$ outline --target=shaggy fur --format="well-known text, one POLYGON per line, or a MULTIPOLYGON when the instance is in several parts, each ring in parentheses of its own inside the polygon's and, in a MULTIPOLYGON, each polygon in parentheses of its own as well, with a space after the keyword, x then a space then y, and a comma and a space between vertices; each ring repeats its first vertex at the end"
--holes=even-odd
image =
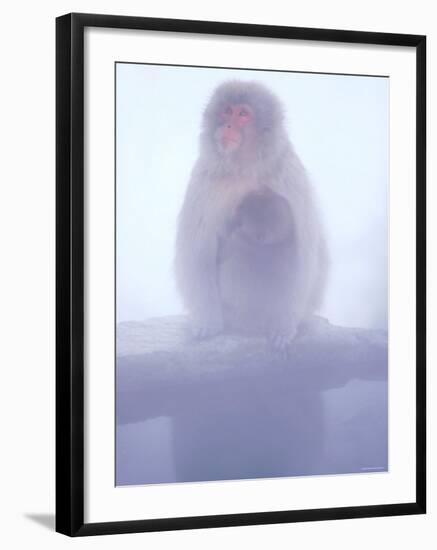
MULTIPOLYGON (((256 82, 229 81, 222 84, 215 90, 203 114, 199 156, 193 169, 179 218, 176 246, 175 270, 177 283, 186 307, 192 316, 197 337, 207 337, 226 329, 269 335, 276 346, 282 347, 294 338, 299 324, 319 306, 324 290, 328 263, 325 243, 311 186, 304 168, 289 140, 284 127, 284 111, 278 99, 264 86, 256 82), (241 206, 249 196, 256 196, 257 206, 249 210, 246 219, 253 225, 265 224, 266 213, 261 223, 259 197, 265 196, 266 192, 277 198, 272 201, 285 200, 289 208, 266 202, 266 211, 272 207, 275 216, 290 218, 279 220, 279 224, 293 228, 288 237, 280 242, 252 244, 244 243, 235 233, 241 206), (228 104, 249 104, 255 113, 251 127, 243 128, 242 145, 230 153, 223 152, 217 145, 216 137, 220 113, 228 104)), ((273 232, 275 221, 271 218, 273 232)))

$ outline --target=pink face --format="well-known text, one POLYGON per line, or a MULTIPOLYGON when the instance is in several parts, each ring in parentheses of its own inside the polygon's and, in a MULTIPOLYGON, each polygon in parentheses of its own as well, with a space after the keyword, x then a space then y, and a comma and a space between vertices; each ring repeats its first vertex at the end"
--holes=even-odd
POLYGON ((249 105, 243 103, 239 104, 231 104, 225 107, 219 116, 219 122, 221 123, 216 132, 216 138, 221 149, 226 152, 231 152, 237 150, 241 145, 243 138, 243 129, 253 121, 253 111, 249 105))

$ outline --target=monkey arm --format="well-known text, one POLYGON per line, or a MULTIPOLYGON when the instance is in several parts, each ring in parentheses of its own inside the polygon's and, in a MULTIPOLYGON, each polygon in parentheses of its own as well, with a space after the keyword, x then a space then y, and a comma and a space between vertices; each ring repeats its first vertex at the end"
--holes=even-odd
POLYGON ((189 197, 181 211, 176 246, 176 279, 185 305, 192 316, 195 326, 194 331, 196 336, 201 337, 209 336, 220 332, 223 327, 222 315, 217 283, 218 235, 207 224, 200 209, 195 209, 196 202, 189 197))
POLYGON ((283 268, 284 272, 289 272, 290 284, 285 286, 285 294, 282 299, 290 306, 281 309, 281 315, 277 317, 277 326, 273 329, 272 339, 277 347, 282 347, 282 343, 293 338, 301 321, 313 313, 317 306, 316 302, 323 294, 323 289, 327 269, 326 250, 318 213, 311 190, 304 178, 301 182, 297 179, 290 180, 288 175, 284 180, 289 182, 286 186, 288 203, 292 220, 292 237, 290 251, 287 255, 291 268, 284 264, 283 268))

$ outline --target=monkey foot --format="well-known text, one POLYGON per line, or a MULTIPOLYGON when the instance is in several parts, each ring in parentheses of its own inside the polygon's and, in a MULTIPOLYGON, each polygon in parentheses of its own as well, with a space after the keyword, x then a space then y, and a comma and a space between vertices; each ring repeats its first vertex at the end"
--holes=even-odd
POLYGON ((292 331, 285 332, 272 332, 269 337, 269 341, 273 349, 281 353, 287 353, 288 348, 294 339, 296 335, 296 330, 292 331))

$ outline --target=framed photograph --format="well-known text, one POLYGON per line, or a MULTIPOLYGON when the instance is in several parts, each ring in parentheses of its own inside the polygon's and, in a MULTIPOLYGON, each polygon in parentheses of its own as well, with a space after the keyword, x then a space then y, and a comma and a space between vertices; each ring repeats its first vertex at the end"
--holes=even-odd
POLYGON ((426 513, 425 460, 425 139, 425 36, 87 14, 69 14, 56 19, 57 208, 56 531, 75 536, 426 513))

